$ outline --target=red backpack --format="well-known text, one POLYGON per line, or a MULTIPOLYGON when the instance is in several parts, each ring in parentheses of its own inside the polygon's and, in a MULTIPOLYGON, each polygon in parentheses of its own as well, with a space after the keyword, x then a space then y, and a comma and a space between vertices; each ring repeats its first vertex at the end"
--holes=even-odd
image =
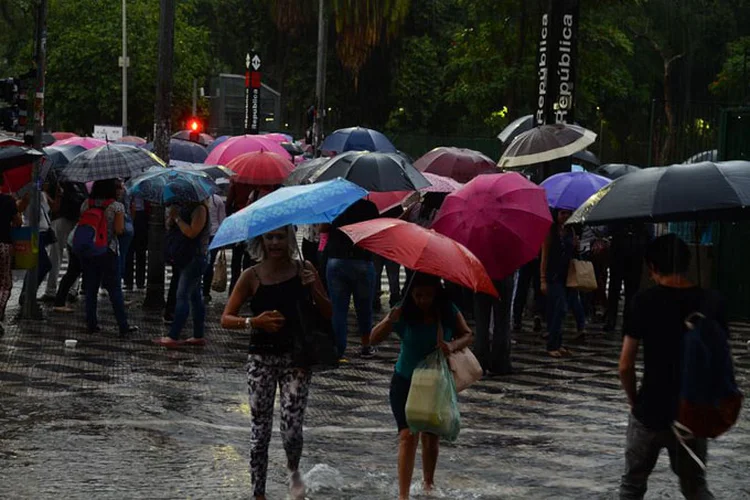
POLYGON ((116 200, 109 199, 90 207, 81 214, 79 221, 73 236, 72 246, 74 253, 81 257, 88 258, 100 256, 105 254, 108 248, 108 227, 105 209, 116 200))

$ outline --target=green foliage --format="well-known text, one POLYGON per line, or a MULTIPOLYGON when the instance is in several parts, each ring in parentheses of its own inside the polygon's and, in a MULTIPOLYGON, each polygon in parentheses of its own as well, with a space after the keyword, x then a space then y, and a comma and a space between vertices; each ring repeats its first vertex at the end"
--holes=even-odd
POLYGON ((750 93, 750 36, 747 36, 730 43, 728 47, 728 53, 721 71, 717 76, 716 80, 710 86, 712 92, 726 100, 735 102, 746 101, 750 93))

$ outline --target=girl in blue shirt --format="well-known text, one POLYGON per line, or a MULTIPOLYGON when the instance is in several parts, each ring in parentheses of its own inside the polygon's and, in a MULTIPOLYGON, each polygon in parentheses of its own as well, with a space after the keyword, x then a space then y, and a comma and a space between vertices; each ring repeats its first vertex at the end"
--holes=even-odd
MULTIPOLYGON (((399 500, 408 499, 420 433, 412 433, 407 425, 405 408, 413 371, 419 363, 438 348, 446 355, 471 345, 474 335, 457 307, 450 302, 438 277, 418 273, 413 276, 410 292, 401 306, 395 308, 372 330, 370 342, 374 345, 383 341, 394 331, 402 342, 390 389, 390 404, 398 427, 399 439, 398 471, 399 479, 399 500), (442 324, 442 336, 438 341, 438 321, 442 324)), ((424 491, 432 490, 439 449, 439 436, 421 432, 424 491)))

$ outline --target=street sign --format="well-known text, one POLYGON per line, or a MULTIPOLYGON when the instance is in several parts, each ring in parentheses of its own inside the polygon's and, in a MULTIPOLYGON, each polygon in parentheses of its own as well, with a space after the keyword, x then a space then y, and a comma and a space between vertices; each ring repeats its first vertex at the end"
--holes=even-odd
POLYGON ((123 128, 120 126, 116 126, 94 125, 94 131, 92 137, 99 139, 106 140, 110 142, 116 141, 120 140, 123 136, 123 128))
POLYGON ((259 53, 247 53, 245 63, 246 67, 245 84, 246 89, 245 102, 245 132, 248 134, 259 134, 260 111, 261 73, 261 59, 259 53))

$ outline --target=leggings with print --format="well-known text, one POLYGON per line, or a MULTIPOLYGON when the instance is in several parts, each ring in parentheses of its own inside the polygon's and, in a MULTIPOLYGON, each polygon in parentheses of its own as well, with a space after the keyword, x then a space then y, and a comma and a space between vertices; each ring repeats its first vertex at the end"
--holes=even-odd
POLYGON ((11 244, 4 243, 0 243, 0 318, 4 317, 6 306, 11 294, 12 284, 13 283, 11 271, 12 258, 11 255, 11 244))
POLYGON ((248 378, 249 403, 251 412, 251 455, 250 462, 252 482, 255 496, 265 495, 265 491, 268 465, 268 449, 272 434, 274 403, 277 385, 280 390, 280 432, 287 459, 287 468, 290 473, 297 471, 303 448, 303 427, 304 413, 306 408, 311 377, 310 371, 293 367, 290 357, 252 354, 248 356, 247 372, 248 378))

